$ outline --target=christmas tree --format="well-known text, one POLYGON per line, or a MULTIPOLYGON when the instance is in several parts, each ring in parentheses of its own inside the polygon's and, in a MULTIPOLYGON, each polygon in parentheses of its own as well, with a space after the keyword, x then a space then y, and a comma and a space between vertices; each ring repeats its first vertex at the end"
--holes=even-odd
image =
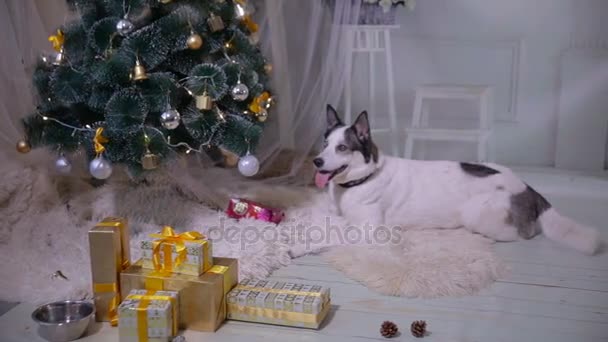
MULTIPOLYGON (((204 152, 216 147, 242 157, 253 150, 258 141, 272 101, 268 88, 268 75, 271 69, 257 45, 257 25, 251 18, 251 5, 241 0, 67 0, 71 12, 75 14, 76 19, 61 26, 49 39, 56 52, 40 59, 32 76, 38 100, 36 111, 24 119, 25 140, 18 143, 18 150, 24 152, 43 145, 58 154, 57 169, 68 173, 72 165, 66 156, 71 152, 81 149, 87 153, 91 175, 102 180, 110 176, 113 164, 124 164, 132 174, 154 169, 161 163, 181 153, 204 152)), ((248 175, 257 172, 257 160, 250 161, 248 175)))

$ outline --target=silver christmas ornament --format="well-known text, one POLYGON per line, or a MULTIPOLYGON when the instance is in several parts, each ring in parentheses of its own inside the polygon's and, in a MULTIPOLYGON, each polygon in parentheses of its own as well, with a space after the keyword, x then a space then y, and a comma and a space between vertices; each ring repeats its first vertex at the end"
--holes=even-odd
POLYGON ((119 20, 117 24, 116 25, 116 29, 119 34, 123 36, 127 35, 128 34, 133 31, 134 27, 134 24, 130 21, 128 19, 124 18, 124 19, 119 20))
POLYGON ((181 114, 176 110, 174 109, 169 109, 162 113, 160 117, 160 121, 163 127, 167 129, 172 130, 178 127, 180 123, 181 114))
POLYGON ((236 101, 243 101, 247 99, 249 95, 249 91, 248 87, 244 84, 239 82, 231 89, 231 94, 232 98, 236 101))
POLYGON ((240 173, 244 176, 249 177, 253 176, 257 174, 259 170, 259 161, 254 155, 248 154, 247 155, 239 159, 238 165, 238 169, 240 173))
POLYGON ((58 157, 58 158, 55 162, 55 167, 58 172, 62 174, 68 174, 72 171, 72 166, 71 162, 64 156, 62 155, 58 157))
POLYGON ((101 155, 91 161, 89 165, 89 171, 91 175, 95 178, 103 180, 109 178, 112 173, 112 166, 110 162, 101 155))

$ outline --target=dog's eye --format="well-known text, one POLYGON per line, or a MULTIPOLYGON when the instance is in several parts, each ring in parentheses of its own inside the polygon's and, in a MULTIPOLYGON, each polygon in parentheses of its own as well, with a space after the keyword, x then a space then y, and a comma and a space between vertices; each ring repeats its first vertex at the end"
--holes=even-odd
POLYGON ((346 149, 348 149, 346 145, 342 144, 341 144, 337 146, 337 150, 341 152, 344 152, 348 150, 346 149))

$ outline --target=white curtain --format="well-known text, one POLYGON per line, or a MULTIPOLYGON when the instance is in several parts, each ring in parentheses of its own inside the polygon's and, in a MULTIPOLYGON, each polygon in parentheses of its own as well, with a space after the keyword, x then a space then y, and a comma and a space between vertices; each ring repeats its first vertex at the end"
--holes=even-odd
POLYGON ((307 1, 265 0, 263 11, 263 47, 274 65, 273 83, 278 99, 277 109, 272 113, 275 127, 269 127, 258 149, 260 158, 264 161, 267 168, 284 167, 290 171, 271 180, 305 183, 311 180, 298 178, 299 172, 306 159, 320 141, 321 136, 325 129, 325 109, 327 104, 338 105, 346 77, 344 62, 347 57, 346 41, 343 26, 356 24, 360 7, 360 0, 313 0, 307 1), (280 152, 291 151, 290 158, 277 158, 280 152))
MULTIPOLYGON (((305 183, 311 180, 297 177, 298 171, 319 140, 325 128, 325 106, 329 103, 337 106, 344 85, 345 77, 344 63, 345 53, 342 25, 354 24, 350 20, 357 18, 361 0, 330 0, 311 0, 301 1, 287 0, 251 0, 257 7, 256 17, 260 25, 261 44, 266 56, 273 65, 272 82, 277 104, 271 112, 262 140, 255 153, 266 171, 279 167, 289 172, 274 173, 270 181, 305 183), (289 152, 289 158, 283 158, 285 150, 289 152)), ((2 99, 0 106, 0 152, 6 157, 15 158, 15 143, 23 134, 19 120, 34 109, 33 94, 31 88, 31 75, 36 59, 43 52, 51 50, 47 37, 68 18, 65 0, 1 0, 0 7, 1 42, 4 49, 4 55, 0 62, 0 92, 2 99)), ((19 156, 22 160, 35 158, 19 156)))
POLYGON ((6 157, 15 157, 15 143, 23 134, 20 119, 30 113, 34 107, 33 96, 31 85, 31 75, 37 58, 43 52, 48 52, 50 48, 47 38, 50 32, 64 21, 66 17, 65 0, 1 0, 0 5, 0 43, 3 48, 3 55, 0 59, 0 122, 0 153, 6 157))

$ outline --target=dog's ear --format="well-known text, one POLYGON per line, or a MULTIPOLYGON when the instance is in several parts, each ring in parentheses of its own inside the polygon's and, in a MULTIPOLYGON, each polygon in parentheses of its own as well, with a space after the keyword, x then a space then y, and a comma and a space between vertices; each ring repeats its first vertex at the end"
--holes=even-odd
POLYGON ((370 138, 370 128, 367 111, 362 111, 354 122, 353 126, 357 135, 359 139, 364 140, 369 140, 370 138))
POLYGON ((328 104, 326 110, 327 121, 327 125, 328 129, 331 129, 337 126, 342 126, 343 124, 336 111, 330 104, 328 104))

